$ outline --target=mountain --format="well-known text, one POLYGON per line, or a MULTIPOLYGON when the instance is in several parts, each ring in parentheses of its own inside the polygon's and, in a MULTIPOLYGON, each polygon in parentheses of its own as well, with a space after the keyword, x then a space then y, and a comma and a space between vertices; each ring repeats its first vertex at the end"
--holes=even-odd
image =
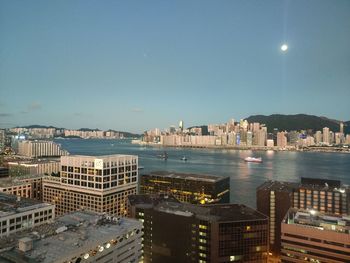
POLYGON ((60 129, 64 129, 62 128, 58 128, 53 126, 37 125, 30 125, 26 126, 19 126, 15 128, 24 128, 28 129, 39 128, 49 128, 60 129))
MULTIPOLYGON (((268 132, 272 132, 274 128, 278 128, 278 130, 282 131, 301 130, 305 130, 312 129, 314 133, 319 130, 320 132, 325 127, 331 128, 329 129, 334 132, 339 132, 339 125, 341 121, 312 115, 302 114, 290 115, 274 114, 269 116, 263 115, 254 115, 247 118, 248 123, 254 122, 258 122, 266 125, 268 129, 268 132)), ((350 121, 344 123, 344 127, 345 133, 350 133, 350 121)))

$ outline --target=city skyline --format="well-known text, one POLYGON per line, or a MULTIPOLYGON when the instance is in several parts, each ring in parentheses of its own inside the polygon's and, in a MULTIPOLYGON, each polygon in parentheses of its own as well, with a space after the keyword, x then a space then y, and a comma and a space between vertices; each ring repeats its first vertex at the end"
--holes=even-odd
POLYGON ((177 120, 185 120, 186 126, 225 122, 233 116, 238 119, 257 114, 290 114, 305 113, 348 121, 350 114, 347 102, 350 92, 348 88, 350 67, 350 33, 350 2, 344 1, 307 1, 265 1, 263 5, 257 1, 191 2, 177 2, 117 3, 109 0, 102 3, 77 1, 71 2, 31 2, 3 1, 0 5, 1 54, 0 75, 0 126, 4 128, 34 124, 50 125, 74 129, 83 127, 122 130, 140 133, 154 127, 167 127, 177 120), (284 42, 289 45, 285 53, 279 49, 284 42))

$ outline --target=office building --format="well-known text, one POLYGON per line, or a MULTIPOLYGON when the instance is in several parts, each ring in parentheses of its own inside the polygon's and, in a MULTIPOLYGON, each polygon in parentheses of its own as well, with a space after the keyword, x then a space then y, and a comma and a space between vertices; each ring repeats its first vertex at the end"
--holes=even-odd
POLYGON ((177 202, 167 195, 138 195, 129 197, 129 202, 131 207, 130 212, 131 216, 138 219, 143 222, 144 232, 144 262, 162 263, 197 262, 195 263, 238 262, 266 262, 268 249, 268 221, 267 217, 256 211, 243 205, 235 204, 216 204, 203 206, 177 202))
POLYGON ((300 210, 291 208, 288 212, 281 225, 282 232, 281 236, 282 242, 281 258, 282 262, 346 262, 350 262, 350 216, 338 216, 320 213, 319 213, 314 210, 300 210))
POLYGON ((56 177, 48 176, 43 178, 43 201, 56 204, 56 214, 61 215, 73 211, 84 209, 102 213, 104 212, 116 216, 121 216, 126 214, 126 201, 128 195, 137 193, 138 172, 138 160, 137 156, 129 155, 86 156, 80 156, 61 156, 61 168, 60 177, 56 177))
POLYGON ((143 194, 149 194, 166 193, 171 194, 181 202, 206 204, 204 203, 228 203, 230 200, 230 182, 228 177, 208 175, 196 174, 176 173, 164 171, 158 171, 141 176, 140 193, 143 194))
POLYGON ((9 170, 9 175, 12 176, 35 175, 47 175, 56 174, 59 172, 60 166, 60 159, 33 159, 35 160, 16 161, 8 162, 9 170))
POLYGON ((109 216, 84 211, 76 212, 57 218, 54 223, 42 225, 13 238, 13 240, 6 243, 0 243, 2 247, 9 247, 4 251, 0 251, 0 261, 12 263, 28 262, 39 263, 79 263, 77 262, 119 263, 140 262, 142 259, 142 249, 141 245, 142 231, 142 223, 135 220, 124 218, 120 219, 109 216))
POLYGON ((280 251, 280 242, 281 232, 280 225, 285 215, 290 207, 292 206, 293 190, 298 187, 298 183, 290 183, 274 181, 267 181, 257 188, 256 196, 257 202, 257 210, 263 214, 269 217, 269 241, 270 253, 274 256, 278 256, 280 251))
POLYGON ((29 176, 14 177, 10 177, 0 178, 0 194, 1 192, 5 193, 15 195, 19 197, 29 198, 33 199, 42 200, 42 176, 34 175, 27 175, 29 176))
POLYGON ((270 244, 270 252, 278 255, 280 251, 280 240, 281 232, 280 225, 289 208, 293 207, 303 209, 312 209, 318 211, 340 215, 345 215, 350 213, 350 187, 342 185, 340 181, 333 180, 306 178, 302 178, 300 183, 281 182, 275 181, 267 181, 257 188, 256 199, 257 197, 257 210, 270 218, 270 236, 269 240, 270 244))
POLYGON ((34 200, 3 193, 0 193, 0 238, 8 236, 17 232, 22 231, 26 229, 30 229, 36 226, 50 222, 52 222, 55 217, 55 206, 50 204, 44 203, 34 200))
POLYGON ((33 158, 42 157, 55 156, 59 156, 68 155, 68 152, 62 149, 61 150, 61 145, 56 143, 52 141, 32 141, 27 140, 23 141, 19 141, 18 144, 18 154, 24 156, 25 156, 33 158))

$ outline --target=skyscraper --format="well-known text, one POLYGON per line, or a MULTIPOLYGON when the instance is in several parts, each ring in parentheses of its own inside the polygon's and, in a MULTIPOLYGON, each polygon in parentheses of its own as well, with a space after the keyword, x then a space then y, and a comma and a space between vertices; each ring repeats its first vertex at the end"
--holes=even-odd
POLYGON ((340 122, 340 133, 343 134, 344 134, 344 123, 342 122, 340 122))
POLYGON ((330 143, 330 132, 328 127, 324 127, 323 130, 323 143, 327 145, 330 143))

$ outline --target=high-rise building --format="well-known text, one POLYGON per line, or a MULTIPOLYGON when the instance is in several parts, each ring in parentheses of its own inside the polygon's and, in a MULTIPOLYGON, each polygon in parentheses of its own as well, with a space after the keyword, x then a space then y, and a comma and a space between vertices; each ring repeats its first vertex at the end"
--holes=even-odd
POLYGON ((181 202, 205 204, 208 203, 228 203, 230 200, 230 184, 229 177, 216 176, 212 175, 193 174, 166 172, 168 171, 159 171, 141 176, 140 191, 141 194, 151 194, 166 193, 174 195, 181 202))
POLYGON ((323 139, 322 133, 321 131, 317 131, 315 134, 315 143, 318 145, 322 143, 323 139))
POLYGON ((4 129, 0 129, 0 153, 4 150, 5 146, 5 131, 4 129))
POLYGON ((280 250, 280 224, 286 213, 290 207, 313 210, 340 215, 345 215, 350 213, 350 187, 342 185, 340 181, 323 179, 302 178, 300 183, 281 182, 275 181, 267 181, 257 188, 256 199, 257 197, 257 210, 270 218, 270 249, 273 254, 278 254, 280 250))
POLYGON ((25 140, 27 141, 19 141, 18 144, 18 154, 21 155, 31 157, 38 157, 55 156, 59 156, 68 155, 68 152, 62 149, 61 150, 61 145, 56 143, 52 141, 31 141, 25 140))
POLYGON ((347 216, 338 216, 320 213, 319 213, 314 210, 300 210, 291 208, 288 212, 281 225, 282 233, 281 232, 282 245, 281 258, 282 262, 350 262, 350 240, 349 236, 350 232, 350 218, 347 216))
POLYGON ((177 202, 168 196, 137 195, 129 197, 129 202, 131 207, 130 212, 131 217, 137 218, 143 222, 144 230, 144 262, 162 263, 166 262, 170 263, 189 262, 203 263, 218 262, 266 262, 268 249, 268 221, 267 217, 256 211, 243 205, 233 204, 218 204, 202 206, 177 202))
POLYGON ((328 127, 324 127, 323 130, 323 143, 327 145, 330 143, 330 131, 328 127))
POLYGON ((123 218, 118 218, 85 211, 78 211, 55 219, 54 223, 41 225, 32 229, 10 237, 5 240, 0 238, 0 247, 3 248, 0 253, 0 262, 15 263, 25 262, 60 263, 77 262, 119 263, 142 262, 142 223, 133 219, 123 218))
MULTIPOLYGON (((45 223, 52 222, 55 217, 55 206, 50 204, 44 203, 34 200, 3 193, 0 193, 0 238, 10 235, 23 230, 30 229, 34 227, 45 223)), ((4 247, 0 245, 1 249, 4 247)))
POLYGON ((137 190, 138 174, 138 157, 131 155, 84 156, 61 156, 61 168, 60 177, 44 177, 43 182, 43 200, 46 202, 56 204, 56 214, 61 215, 68 212, 84 209, 102 213, 104 212, 116 216, 121 216, 126 214, 127 195, 136 194, 137 190))
POLYGON ((277 135, 277 147, 282 148, 286 148, 287 144, 287 140, 286 133, 284 132, 278 132, 277 135))
POLYGON ((343 134, 344 134, 344 123, 342 122, 340 122, 340 131, 339 132, 343 134))
POLYGON ((297 188, 298 184, 296 183, 290 183, 274 181, 267 181, 257 188, 256 196, 257 204, 257 210, 263 214, 269 217, 269 243, 270 253, 274 256, 278 256, 280 251, 280 242, 281 232, 280 225, 284 217, 288 210, 292 205, 293 189, 297 188))

